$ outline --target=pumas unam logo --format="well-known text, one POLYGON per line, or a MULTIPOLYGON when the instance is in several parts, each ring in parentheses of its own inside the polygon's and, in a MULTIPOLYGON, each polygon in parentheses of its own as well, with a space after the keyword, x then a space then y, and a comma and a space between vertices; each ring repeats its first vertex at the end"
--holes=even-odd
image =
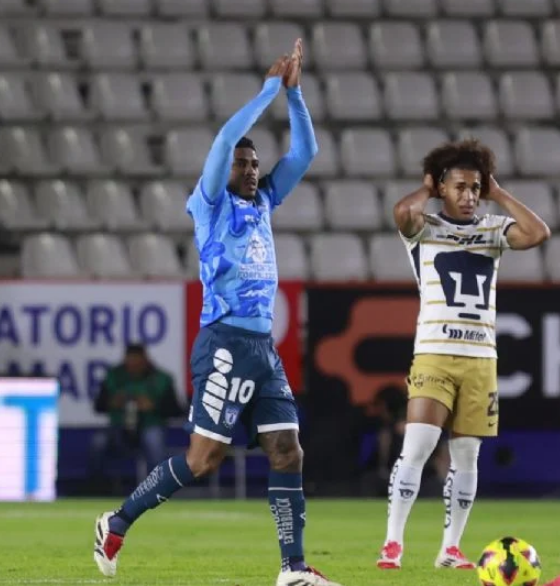
POLYGON ((448 339, 461 340, 468 341, 481 342, 485 341, 487 337, 486 333, 475 330, 471 330, 459 328, 453 328, 445 324, 442 329, 443 333, 447 335, 448 339))

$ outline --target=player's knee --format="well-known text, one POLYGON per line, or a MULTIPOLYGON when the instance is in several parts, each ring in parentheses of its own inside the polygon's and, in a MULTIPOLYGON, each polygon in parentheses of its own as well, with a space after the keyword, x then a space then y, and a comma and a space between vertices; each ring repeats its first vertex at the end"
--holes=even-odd
POLYGON ((223 446, 220 444, 216 444, 206 448, 207 449, 190 449, 187 455, 187 462, 192 473, 195 478, 202 478, 217 471, 220 466, 225 454, 223 446))
POLYGON ((425 464, 433 452, 439 440, 441 433, 441 429, 436 426, 420 423, 409 423, 406 427, 402 453, 403 461, 409 466, 417 468, 422 468, 425 464))
POLYGON ((451 466, 457 470, 462 471, 475 471, 477 468, 477 463, 481 442, 480 438, 472 437, 457 437, 451 439, 449 442, 449 449, 451 461, 451 466))
POLYGON ((303 467, 303 459, 304 453, 298 441, 289 441, 285 442, 278 442, 277 449, 269 453, 269 457, 271 469, 280 472, 300 472, 303 467))

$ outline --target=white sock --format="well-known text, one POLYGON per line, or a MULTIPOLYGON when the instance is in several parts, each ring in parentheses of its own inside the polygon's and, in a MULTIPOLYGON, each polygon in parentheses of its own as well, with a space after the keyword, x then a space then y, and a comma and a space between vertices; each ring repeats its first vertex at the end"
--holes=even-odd
POLYGON ((421 423, 408 423, 406 428, 401 455, 393 467, 389 483, 389 515, 386 542, 393 541, 403 544, 405 527, 409 514, 418 494, 423 468, 438 443, 441 432, 439 427, 421 423))
POLYGON ((449 449, 451 460, 449 472, 444 487, 445 522, 442 549, 454 546, 459 546, 476 494, 477 486, 477 461, 481 440, 474 437, 460 437, 449 440, 449 449))

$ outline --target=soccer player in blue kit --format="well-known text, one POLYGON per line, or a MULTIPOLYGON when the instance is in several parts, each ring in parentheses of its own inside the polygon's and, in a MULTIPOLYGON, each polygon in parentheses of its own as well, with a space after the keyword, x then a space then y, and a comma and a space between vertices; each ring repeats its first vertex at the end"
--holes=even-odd
POLYGON ((252 444, 261 446, 270 461, 268 498, 277 527, 282 561, 276 586, 337 586, 305 562, 303 547, 305 504, 302 486, 302 450, 299 443, 297 410, 291 390, 271 336, 272 313, 278 281, 278 277, 271 223, 271 213, 302 179, 318 150, 311 120, 301 92, 302 43, 298 38, 291 56, 280 57, 269 71, 261 92, 237 112, 222 128, 216 137, 204 166, 202 176, 188 201, 187 211, 194 218, 196 243, 200 256, 200 276, 204 290, 201 329, 193 347, 191 365, 194 393, 189 419, 191 442, 186 455, 179 455, 159 464, 117 511, 104 513, 97 519, 94 558, 101 572, 107 576, 115 576, 118 553, 126 532, 140 515, 166 501, 180 488, 217 470, 226 454, 238 422, 245 426, 252 444), (291 130, 291 148, 267 176, 259 180, 259 163, 253 142, 245 136, 278 94, 283 84, 286 88, 291 130))

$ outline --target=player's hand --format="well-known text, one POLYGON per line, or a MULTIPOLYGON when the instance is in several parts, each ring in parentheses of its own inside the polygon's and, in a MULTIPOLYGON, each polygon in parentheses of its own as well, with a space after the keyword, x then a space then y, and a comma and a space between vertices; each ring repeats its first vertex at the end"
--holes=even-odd
POLYGON ((490 175, 489 182, 489 188, 487 198, 490 200, 494 200, 499 193, 501 192, 501 188, 497 181, 496 180, 492 175, 490 175))
POLYGON ((283 78, 287 72, 290 61, 290 57, 286 54, 279 58, 272 66, 267 73, 265 79, 276 77, 283 78))
POLYGON ((283 78, 283 83, 286 88, 290 88, 299 86, 301 82, 301 77, 303 58, 302 38, 298 38, 295 43, 288 67, 287 71, 283 78))
POLYGON ((137 402, 138 410, 143 412, 152 411, 154 410, 154 404, 148 397, 144 396, 140 396, 137 398, 137 402))
POLYGON ((423 184, 430 192, 430 197, 437 197, 437 193, 434 186, 434 182, 433 178, 431 174, 425 174, 423 180, 423 184))

